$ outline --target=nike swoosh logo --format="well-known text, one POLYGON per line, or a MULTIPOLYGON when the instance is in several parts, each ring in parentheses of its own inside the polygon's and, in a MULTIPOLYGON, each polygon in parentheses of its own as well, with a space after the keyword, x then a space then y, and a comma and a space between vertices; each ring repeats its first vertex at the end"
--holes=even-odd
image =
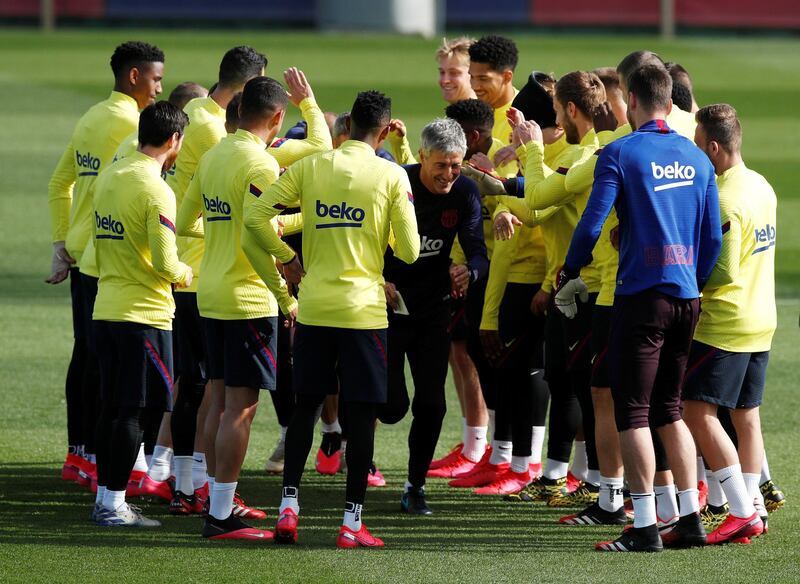
POLYGON ((246 534, 241 534, 249 537, 258 538, 264 538, 266 534, 262 533, 244 533, 246 534))
POLYGON ((569 351, 573 351, 577 346, 579 343, 580 342, 575 342, 575 343, 569 346, 569 351))
POLYGON ((507 348, 514 344, 514 340, 511 341, 503 343, 506 348, 507 348))
POLYGON ((725 482, 731 478, 730 476, 728 477, 726 477, 726 478, 719 481, 720 483, 721 484, 725 482))

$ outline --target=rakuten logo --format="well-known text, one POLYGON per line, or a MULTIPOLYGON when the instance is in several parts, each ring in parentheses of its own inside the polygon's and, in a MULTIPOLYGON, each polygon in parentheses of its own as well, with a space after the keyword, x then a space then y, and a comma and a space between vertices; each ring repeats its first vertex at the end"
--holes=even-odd
POLYGON ((344 227, 361 228, 365 217, 365 211, 357 207, 351 207, 344 201, 340 204, 334 204, 328 205, 316 199, 315 208, 316 215, 320 218, 342 219, 342 221, 330 223, 321 223, 316 225, 317 229, 340 227, 344 227))
POLYGON ((101 217, 95 210, 96 235, 96 239, 109 239, 120 240, 124 239, 124 225, 119 221, 114 219, 111 214, 101 217))
POLYGON ((438 255, 442 249, 444 244, 443 240, 439 239, 433 239, 429 238, 425 235, 423 235, 420 244, 420 252, 419 257, 428 257, 438 255))
POLYGON ((655 186, 653 191, 658 191, 692 185, 696 172, 694 167, 690 165, 682 165, 677 161, 667 166, 661 166, 651 161, 652 177, 657 180, 665 179, 678 181, 670 183, 655 186))
POLYGON ((229 203, 220 199, 218 197, 210 198, 203 194, 203 198, 205 210, 209 213, 215 213, 218 215, 206 215, 206 222, 223 221, 227 221, 231 220, 231 208, 229 203))

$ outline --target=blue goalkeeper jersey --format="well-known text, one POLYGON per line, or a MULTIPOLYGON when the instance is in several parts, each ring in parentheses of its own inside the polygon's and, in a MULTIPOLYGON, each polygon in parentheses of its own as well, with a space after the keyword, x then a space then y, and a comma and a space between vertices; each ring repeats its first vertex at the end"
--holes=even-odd
POLYGON ((594 184, 586 209, 576 228, 564 266, 566 277, 577 277, 580 268, 591 260, 591 253, 613 204, 619 218, 620 252, 616 295, 631 295, 651 288, 676 298, 696 298, 712 271, 721 247, 720 207, 713 167, 705 154, 690 141, 670 129, 663 120, 652 120, 634 132, 605 146, 597 161, 594 184))

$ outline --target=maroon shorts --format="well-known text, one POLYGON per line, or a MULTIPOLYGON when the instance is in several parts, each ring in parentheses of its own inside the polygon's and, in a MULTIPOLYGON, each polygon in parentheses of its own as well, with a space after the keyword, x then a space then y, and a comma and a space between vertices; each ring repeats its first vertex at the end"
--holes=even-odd
POLYGON ((665 295, 653 289, 633 295, 616 297, 609 341, 608 363, 618 431, 650 426, 656 428, 681 420, 681 391, 690 347, 699 312, 699 299, 681 299, 665 295))

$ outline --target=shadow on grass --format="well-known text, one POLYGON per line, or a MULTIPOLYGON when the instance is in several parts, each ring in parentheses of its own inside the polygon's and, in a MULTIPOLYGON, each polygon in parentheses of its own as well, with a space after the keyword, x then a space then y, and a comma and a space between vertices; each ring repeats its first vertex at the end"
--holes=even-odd
MULTIPOLYGON (((556 519, 572 510, 551 509, 541 504, 507 503, 496 497, 474 496, 467 490, 450 489, 444 482, 432 482, 428 487, 428 499, 435 512, 433 517, 413 517, 402 514, 399 507, 399 487, 393 486, 368 490, 365 520, 375 533, 386 540, 392 550, 442 552, 482 550, 486 552, 588 551, 595 540, 618 534, 618 528, 571 528, 559 525, 556 519)), ((132 498, 131 503, 141 506, 144 514, 162 522, 162 528, 149 530, 101 528, 91 523, 89 519, 94 497, 87 489, 61 480, 58 464, 0 464, 0 543, 66 545, 78 547, 125 548, 177 548, 252 547, 260 545, 247 542, 215 542, 203 540, 200 535, 203 523, 200 517, 176 517, 169 515, 166 504, 159 501, 132 498)), ((331 549, 341 521, 345 481, 343 476, 330 477, 317 475, 313 470, 306 472, 301 490, 301 517, 299 549, 331 549)), ((242 473, 240 487, 249 504, 267 510, 268 520, 252 523, 260 527, 272 527, 280 494, 281 478, 247 470, 242 473)), ((395 485, 403 484, 402 471, 383 470, 388 480, 395 485)))

